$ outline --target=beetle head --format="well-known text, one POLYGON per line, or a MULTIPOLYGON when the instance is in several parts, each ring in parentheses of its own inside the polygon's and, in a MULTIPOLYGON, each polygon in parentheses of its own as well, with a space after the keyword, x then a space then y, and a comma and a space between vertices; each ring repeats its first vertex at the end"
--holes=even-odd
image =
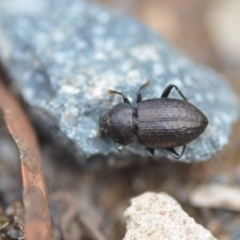
POLYGON ((133 110, 132 106, 128 103, 120 103, 116 105, 115 105, 110 111, 102 116, 101 115, 100 122, 100 127, 101 135, 105 135, 106 134, 110 137, 116 142, 122 145, 126 145, 132 142, 134 133, 134 127, 133 110))

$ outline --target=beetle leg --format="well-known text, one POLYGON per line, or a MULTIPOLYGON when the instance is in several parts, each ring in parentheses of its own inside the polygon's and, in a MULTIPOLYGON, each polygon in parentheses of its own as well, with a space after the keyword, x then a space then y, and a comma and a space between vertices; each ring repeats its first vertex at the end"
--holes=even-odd
POLYGON ((142 101, 141 90, 146 87, 150 84, 150 82, 148 79, 147 82, 142 85, 139 89, 137 93, 137 103, 141 102, 142 101))
POLYGON ((154 154, 154 150, 156 149, 152 148, 146 148, 147 151, 150 156, 153 156, 154 154))
POLYGON ((183 99, 186 101, 189 101, 187 99, 183 94, 178 88, 176 85, 171 84, 167 86, 163 92, 161 96, 161 98, 168 97, 168 96, 170 93, 173 87, 174 88, 175 88, 183 99))
POLYGON ((126 103, 129 103, 130 105, 130 102, 126 95, 123 94, 123 93, 113 90, 109 90, 107 91, 111 94, 117 94, 122 96, 123 97, 123 101, 126 103))
POLYGON ((180 159, 184 153, 186 148, 186 145, 184 145, 182 151, 180 155, 173 149, 175 148, 166 148, 166 149, 171 155, 177 159, 180 159))
POLYGON ((115 142, 114 142, 116 147, 118 151, 120 151, 126 146, 124 145, 119 144, 115 142))

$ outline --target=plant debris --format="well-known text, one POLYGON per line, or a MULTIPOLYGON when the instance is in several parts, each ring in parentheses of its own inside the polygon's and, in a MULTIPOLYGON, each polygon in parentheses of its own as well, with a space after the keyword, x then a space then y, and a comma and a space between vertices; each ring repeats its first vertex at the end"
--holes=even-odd
POLYGON ((34 131, 25 113, 19 103, 7 89, 0 80, 0 106, 9 131, 17 145, 19 150, 21 163, 23 186, 23 200, 25 212, 25 233, 28 240, 36 239, 41 240, 52 239, 52 232, 49 214, 47 199, 44 180, 42 173, 40 152, 34 131))
POLYGON ((19 202, 15 202, 9 206, 5 211, 0 211, 0 239, 6 240, 10 240, 15 239, 20 240, 25 239, 24 234, 25 227, 24 218, 24 212, 22 204, 19 202))

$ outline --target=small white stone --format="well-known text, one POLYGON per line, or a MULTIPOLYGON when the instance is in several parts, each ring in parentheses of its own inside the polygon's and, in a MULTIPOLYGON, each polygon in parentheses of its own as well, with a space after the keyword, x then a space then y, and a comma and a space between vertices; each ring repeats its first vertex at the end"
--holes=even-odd
POLYGON ((189 217, 187 213, 183 211, 183 210, 178 202, 166 193, 159 193, 147 192, 131 200, 131 206, 125 211, 124 215, 126 219, 127 223, 127 231, 125 236, 123 240, 192 240, 213 240, 215 239, 210 232, 202 227, 201 225, 197 224, 193 218, 189 217))
POLYGON ((193 191, 190 197, 190 201, 192 205, 200 207, 213 208, 229 210, 236 211, 240 212, 240 188, 235 187, 231 186, 226 186, 218 184, 212 184, 210 185, 204 185, 200 186, 193 191))

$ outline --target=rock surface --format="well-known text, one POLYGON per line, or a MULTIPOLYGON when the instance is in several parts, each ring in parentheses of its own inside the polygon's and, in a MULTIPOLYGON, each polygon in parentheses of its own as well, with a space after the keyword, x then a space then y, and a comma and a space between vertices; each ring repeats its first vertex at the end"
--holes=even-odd
MULTIPOLYGON (((180 54, 157 35, 131 18, 110 11, 98 6, 89 4, 78 0, 1 0, 0 5, 0 62, 9 74, 10 78, 30 107, 30 111, 36 124, 57 142, 73 153, 83 165, 96 159, 100 163, 107 161, 113 161, 118 158, 129 159, 134 155, 140 156, 144 158, 148 156, 143 146, 137 143, 130 144, 120 154, 116 149, 112 141, 107 138, 99 139, 99 116, 121 100, 118 96, 108 96, 107 89, 114 89, 125 93, 135 106, 137 89, 149 78, 152 84, 143 91, 143 99, 159 97, 166 86, 171 83, 176 84, 191 102, 204 112, 209 121, 208 128, 200 137, 188 145, 185 154, 179 161, 194 162, 205 160, 209 158, 227 144, 233 122, 238 118, 238 102, 235 94, 227 82, 214 72, 206 67, 198 66, 180 54), (113 156, 108 158, 103 156, 109 155, 113 156)), ((162 149, 156 151, 156 158, 166 156, 173 159, 162 149)), ((175 91, 170 97, 179 97, 175 91)))
POLYGON ((176 200, 171 197, 165 193, 158 193, 147 192, 131 200, 131 205, 126 211, 124 215, 127 221, 127 232, 123 240, 143 239, 148 240, 194 240, 213 240, 215 239, 209 231, 205 229, 200 225, 195 222, 193 218, 189 217, 182 209, 176 200))

